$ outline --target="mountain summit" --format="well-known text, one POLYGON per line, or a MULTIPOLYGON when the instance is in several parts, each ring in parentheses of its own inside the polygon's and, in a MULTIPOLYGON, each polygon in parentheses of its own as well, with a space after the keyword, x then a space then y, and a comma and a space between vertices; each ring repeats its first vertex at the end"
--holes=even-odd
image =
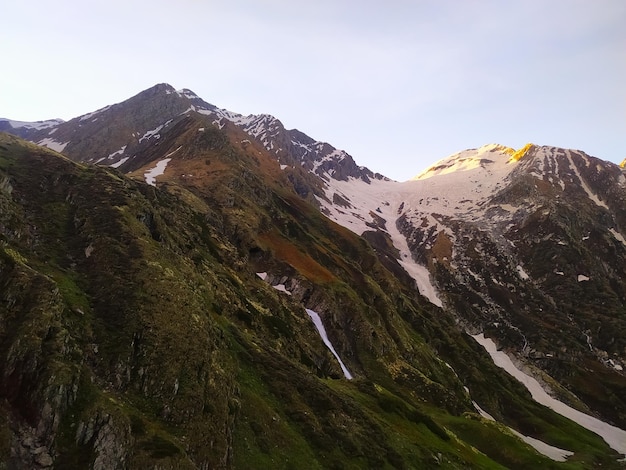
POLYGON ((222 129, 226 126, 235 126, 274 155, 279 162, 288 165, 301 165, 307 170, 320 175, 332 168, 334 178, 345 180, 349 177, 357 177, 365 180, 382 177, 363 167, 358 167, 350 155, 323 142, 319 142, 296 130, 287 130, 278 119, 266 114, 244 116, 215 106, 204 101, 189 89, 176 90, 170 84, 158 84, 121 103, 115 104, 73 119, 67 122, 49 121, 38 123, 19 123, 5 119, 0 120, 0 129, 60 152, 75 160, 110 165, 129 171, 138 168, 135 156, 151 145, 157 144, 163 132, 191 114, 205 115, 212 126, 222 129))
POLYGON ((159 84, 127 100, 67 121, 18 122, 0 119, 0 143, 0 460, 8 468, 593 468, 622 468, 626 439, 626 181, 622 168, 576 150, 530 144, 518 150, 495 144, 464 151, 441 160, 408 182, 395 182, 356 164, 350 154, 287 128, 270 115, 242 115, 210 105, 190 90, 159 84))

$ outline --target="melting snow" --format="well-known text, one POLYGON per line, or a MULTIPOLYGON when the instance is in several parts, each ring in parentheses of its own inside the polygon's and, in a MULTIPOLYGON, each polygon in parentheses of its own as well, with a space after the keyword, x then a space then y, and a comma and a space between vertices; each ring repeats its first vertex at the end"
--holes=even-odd
MULTIPOLYGON (((56 119, 43 121, 30 122, 18 121, 4 119, 0 119, 0 121, 8 122, 14 129, 23 127, 29 129, 35 129, 39 130, 48 128, 56 126, 64 122, 64 121, 60 119, 56 119)), ((51 130, 50 134, 53 132, 51 130)))
POLYGON ((139 139, 139 143, 140 143, 153 137, 158 138, 156 139, 160 138, 160 134, 159 133, 161 130, 172 122, 171 118, 170 120, 161 125, 157 126, 157 128, 150 130, 149 130, 139 139))
POLYGON ((519 275, 522 280, 528 280, 529 278, 528 274, 525 272, 522 266, 518 265, 516 268, 519 275))
POLYGON ((183 89, 179 90, 176 90, 176 92, 179 96, 184 97, 188 99, 199 99, 199 97, 192 91, 188 89, 183 89))
MULTIPOLYGON (((508 427, 509 431, 531 446, 540 453, 556 461, 566 461, 567 458, 575 453, 570 451, 561 449, 550 445, 544 442, 532 437, 524 435, 513 429, 508 427)), ((473 405, 481 416, 488 420, 496 422, 495 418, 484 410, 474 401, 472 401, 473 405)))
POLYGON ((65 147, 69 144, 69 141, 64 143, 62 143, 50 138, 45 138, 36 143, 39 145, 44 146, 59 153, 63 151, 65 147))
POLYGON ((568 149, 567 155, 572 168, 579 180, 582 188, 584 189, 588 196, 595 204, 608 210, 608 206, 602 201, 592 191, 583 179, 580 174, 572 158, 570 151, 568 149))
POLYGON ((81 122, 87 120, 92 117, 110 108, 113 105, 109 105, 90 113, 88 113, 80 117, 80 120, 81 122))
POLYGON ((289 295, 293 295, 285 288, 287 287, 283 284, 279 284, 272 286, 275 289, 284 293, 288 294, 289 295))
POLYGON ((612 228, 609 229, 609 230, 616 240, 620 241, 622 244, 626 245, 626 241, 622 235, 622 234, 612 228))
POLYGON ((117 162, 110 165, 110 167, 114 168, 118 168, 119 167, 127 161, 130 157, 125 157, 123 158, 117 162))
POLYGON ((602 437, 611 448, 622 454, 626 453, 626 431, 604 422, 596 418, 583 413, 573 408, 550 396, 541 386, 537 380, 529 376, 517 368, 506 353, 497 350, 495 342, 481 334, 471 336, 485 348, 496 365, 503 369, 523 384, 530 392, 534 400, 602 437))
POLYGON ((122 155, 125 151, 127 147, 127 145, 124 145, 118 150, 110 154, 108 157, 110 159, 116 156, 117 155, 122 155))
POLYGON ((168 163, 171 161, 171 158, 166 158, 159 161, 156 166, 150 169, 144 173, 144 176, 147 184, 154 186, 156 186, 156 177, 162 175, 163 175, 168 163))
POLYGON ((542 441, 532 437, 524 435, 511 428, 509 428, 510 431, 532 447, 540 453, 550 458, 555 461, 559 461, 561 462, 566 461, 569 456, 574 455, 574 452, 558 448, 550 445, 542 441))
POLYGON ((375 213, 386 221, 387 232, 396 248, 400 253, 399 262, 411 277, 416 281, 419 292, 435 305, 442 307, 442 302, 431 280, 427 268, 417 263, 413 260, 405 237, 400 232, 395 222, 399 216, 398 210, 404 200, 415 199, 413 182, 401 183, 393 181, 376 180, 366 183, 359 179, 351 178, 347 181, 329 180, 326 193, 329 200, 333 199, 333 194, 340 195, 351 204, 351 208, 340 207, 322 199, 318 199, 325 213, 337 223, 360 235, 364 232, 373 229, 366 223, 371 220, 370 213, 375 213))
POLYGON ((345 378, 351 380, 353 377, 344 364, 328 338, 324 326, 320 317, 318 313, 314 311, 309 309, 305 309, 308 315, 309 315, 317 329, 324 343, 335 357, 336 357, 344 374, 345 378))

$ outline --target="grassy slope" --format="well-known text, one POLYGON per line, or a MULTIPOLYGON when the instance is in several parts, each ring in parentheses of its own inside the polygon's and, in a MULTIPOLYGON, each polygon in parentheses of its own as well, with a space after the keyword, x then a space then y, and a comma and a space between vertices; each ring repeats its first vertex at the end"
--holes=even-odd
POLYGON ((0 348, 5 419, 0 427, 0 451, 6 463, 18 431, 37 426, 46 431, 36 437, 55 451, 58 468, 84 466, 117 450, 131 467, 191 467, 202 462, 212 467, 263 468, 420 468, 437 463, 446 468, 530 468, 534 467, 590 468, 595 461, 610 466, 609 449, 597 438, 531 402, 518 385, 502 375, 472 342, 455 330, 451 317, 418 303, 409 287, 388 275, 366 243, 320 216, 314 209, 277 185, 269 190, 253 171, 242 181, 240 170, 267 162, 249 163, 244 153, 224 142, 212 154, 212 167, 223 157, 244 167, 221 166, 219 176, 195 188, 170 181, 166 192, 132 181, 109 169, 79 166, 46 151, 2 135, 0 142, 0 170, 12 187, 2 192, 0 348), (551 443, 577 451, 574 464, 554 464, 475 416, 461 385, 437 355, 454 365, 476 395, 514 424, 525 424, 551 443), (320 308, 333 340, 357 379, 347 383, 304 313, 303 302, 320 308), (253 275, 261 267, 297 278, 302 294, 289 297, 279 293, 253 275), (460 364, 474 364, 461 373, 460 364), (230 189, 235 201, 225 202, 230 189), (58 418, 50 420, 50 407, 58 418))

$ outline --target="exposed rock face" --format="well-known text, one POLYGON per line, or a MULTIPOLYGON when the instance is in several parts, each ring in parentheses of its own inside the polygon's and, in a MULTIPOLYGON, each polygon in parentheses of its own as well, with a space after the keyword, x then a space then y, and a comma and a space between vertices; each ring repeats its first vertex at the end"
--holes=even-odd
POLYGON ((482 410, 521 432, 574 452, 583 467, 619 468, 616 455, 602 439, 533 402, 524 388, 493 364, 482 348, 464 330, 487 333, 564 400, 621 427, 625 424, 624 340, 625 264, 625 179, 618 167, 575 151, 529 145, 517 151, 496 144, 464 152, 437 163, 413 181, 398 184, 357 165, 348 154, 284 126, 270 115, 242 116, 206 103, 190 91, 159 84, 129 100, 64 123, 7 126, 30 139, 61 150, 73 160, 99 165, 78 165, 46 150, 2 134, 0 147, 0 413, 0 462, 16 468, 317 468, 347 466, 378 468, 445 465, 451 468, 546 467, 552 463, 474 412, 482 410), (355 378, 348 381, 337 360, 321 340, 305 309, 317 312, 336 353, 355 378))
POLYGON ((253 141, 285 165, 300 166, 316 174, 343 180, 353 176, 364 180, 384 178, 363 167, 357 166, 351 156, 327 143, 316 141, 298 130, 287 130, 279 120, 267 114, 244 116, 219 108, 204 101, 189 89, 176 90, 168 84, 158 84, 121 103, 112 105, 65 122, 59 121, 48 121, 40 123, 17 123, 0 119, 0 131, 6 131, 61 152, 74 160, 113 166, 129 171, 139 169, 148 162, 139 157, 149 151, 151 146, 159 145, 163 132, 170 130, 191 113, 198 113, 208 118, 208 125, 223 128, 234 127, 242 131, 247 141, 253 141))

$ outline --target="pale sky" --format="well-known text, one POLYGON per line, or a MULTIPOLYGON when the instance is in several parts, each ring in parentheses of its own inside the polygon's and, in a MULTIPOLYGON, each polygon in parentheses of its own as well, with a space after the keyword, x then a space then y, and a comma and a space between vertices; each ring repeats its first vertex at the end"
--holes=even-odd
POLYGON ((61 117, 66 120, 126 99, 155 84, 166 82, 177 88, 189 88, 211 104, 243 114, 271 113, 289 127, 351 153, 357 163, 402 182, 438 160, 464 149, 495 142, 517 148, 528 142, 580 149, 593 156, 619 163, 626 157, 626 1, 622 0, 289 0, 177 0, 41 1, 31 2, 5 1, 2 7, 3 24, 0 33, 3 61, 0 71, 0 117, 29 121, 61 117))

